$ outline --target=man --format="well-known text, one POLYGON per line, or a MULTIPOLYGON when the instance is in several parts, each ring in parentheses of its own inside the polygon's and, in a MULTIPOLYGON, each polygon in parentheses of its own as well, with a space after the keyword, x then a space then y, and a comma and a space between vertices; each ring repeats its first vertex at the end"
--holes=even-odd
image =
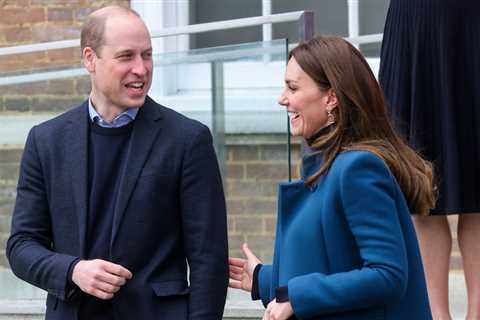
POLYGON ((80 106, 54 119, 34 127, 29 134, 23 155, 10 237, 7 244, 7 255, 14 273, 22 279, 48 291, 46 319, 114 320, 125 319, 221 319, 225 300, 228 278, 226 220, 225 204, 220 175, 208 128, 156 103, 147 96, 152 77, 152 50, 149 32, 137 14, 128 8, 107 7, 90 14, 82 31, 81 44, 84 64, 90 75, 92 87, 90 98, 80 106), (187 262, 190 270, 187 282, 187 262))

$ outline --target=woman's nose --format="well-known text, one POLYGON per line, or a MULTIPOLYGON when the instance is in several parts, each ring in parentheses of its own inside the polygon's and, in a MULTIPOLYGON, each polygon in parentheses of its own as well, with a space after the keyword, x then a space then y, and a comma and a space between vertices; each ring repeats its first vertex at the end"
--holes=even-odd
POLYGON ((287 100, 284 94, 282 93, 278 98, 277 100, 278 104, 282 106, 286 106, 287 102, 287 100))

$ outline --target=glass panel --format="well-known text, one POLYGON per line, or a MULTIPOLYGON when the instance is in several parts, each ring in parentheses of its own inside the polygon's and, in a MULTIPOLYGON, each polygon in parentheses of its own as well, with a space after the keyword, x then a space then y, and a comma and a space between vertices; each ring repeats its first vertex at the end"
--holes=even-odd
MULTIPOLYGON (((287 116, 284 108, 279 106, 276 102, 282 88, 287 52, 286 40, 270 41, 155 55, 154 79, 150 95, 157 102, 176 110, 207 125, 213 132, 215 145, 222 172, 227 200, 229 223, 229 240, 232 255, 240 256, 240 244, 246 241, 254 248, 261 258, 268 262, 271 258, 276 216, 276 183, 288 178, 287 151, 287 116)), ((44 63, 36 64, 34 58, 43 59, 46 55, 28 55, 31 59, 23 57, 23 61, 33 60, 31 65, 23 63, 13 68, 1 68, 0 79, 0 235, 3 244, 8 237, 18 175, 19 163, 26 137, 31 127, 78 105, 87 98, 90 91, 90 81, 86 72, 76 59, 56 64, 44 63)), ((44 297, 45 293, 16 278, 9 269, 3 245, 0 250, 0 299, 35 299, 44 297)), ((18 57, 1 57, 0 64, 7 65, 10 58, 17 61, 18 57)))
POLYGON ((240 247, 246 240, 266 262, 271 259, 276 209, 276 187, 277 181, 288 179, 287 148, 287 118, 285 110, 276 103, 282 88, 287 52, 287 40, 277 40, 269 42, 260 42, 163 54, 155 56, 156 66, 153 95, 155 100, 200 121, 210 127, 213 133, 216 150, 222 168, 229 218, 229 244, 232 256, 241 256, 240 247))

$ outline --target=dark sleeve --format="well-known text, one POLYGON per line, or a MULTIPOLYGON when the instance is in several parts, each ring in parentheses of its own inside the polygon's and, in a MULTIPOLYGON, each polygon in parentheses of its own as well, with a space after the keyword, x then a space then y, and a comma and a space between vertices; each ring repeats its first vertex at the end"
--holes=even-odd
POLYGON ((202 125, 200 132, 187 140, 184 160, 182 168, 181 187, 181 211, 185 248, 190 271, 189 319, 222 319, 228 284, 228 254, 226 216, 226 210, 222 182, 217 161, 213 147, 211 134, 207 127, 202 125))
POLYGON ((66 291, 69 268, 76 257, 57 253, 52 250, 52 237, 51 224, 42 164, 37 148, 34 128, 29 132, 21 162, 16 201, 12 219, 11 233, 7 243, 6 254, 13 272, 17 276, 33 285, 43 289, 60 299, 65 300, 67 296, 66 291))
POLYGON ((254 270, 253 274, 252 285, 252 289, 251 294, 252 300, 259 300, 260 298, 258 278, 258 274, 262 266, 262 264, 257 264, 254 270))
POLYGON ((76 265, 80 260, 81 259, 77 258, 71 264, 69 268, 68 273, 67 282, 65 292, 66 290, 66 298, 67 300, 72 299, 79 289, 77 286, 73 281, 73 271, 76 265))
POLYGON ((288 291, 288 286, 283 286, 281 287, 276 288, 275 293, 275 298, 277 303, 289 302, 288 291))

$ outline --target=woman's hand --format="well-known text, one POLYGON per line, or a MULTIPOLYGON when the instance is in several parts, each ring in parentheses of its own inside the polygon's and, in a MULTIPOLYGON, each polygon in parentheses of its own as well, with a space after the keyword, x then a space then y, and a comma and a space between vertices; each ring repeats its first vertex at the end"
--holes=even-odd
POLYGON ((246 258, 247 259, 239 258, 229 258, 229 286, 233 288, 242 289, 249 292, 252 290, 253 274, 255 267, 261 262, 252 252, 245 243, 242 246, 242 250, 246 258))
POLYGON ((263 320, 286 320, 293 315, 293 309, 290 302, 288 301, 280 303, 277 303, 275 299, 269 303, 263 317, 263 320))

